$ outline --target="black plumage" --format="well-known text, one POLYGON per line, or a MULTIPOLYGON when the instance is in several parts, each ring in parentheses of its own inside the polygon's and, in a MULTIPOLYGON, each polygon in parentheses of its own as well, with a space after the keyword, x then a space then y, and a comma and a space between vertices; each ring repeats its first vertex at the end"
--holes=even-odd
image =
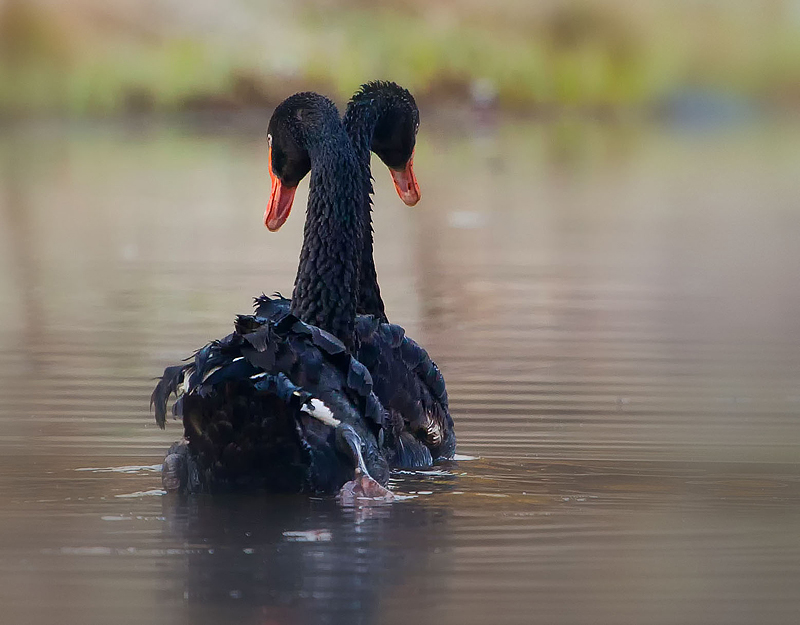
POLYGON ((362 85, 349 102, 343 120, 344 127, 353 144, 359 162, 366 172, 364 177, 365 195, 362 216, 364 223, 363 241, 360 272, 361 276, 357 311, 361 314, 374 315, 382 321, 388 321, 378 284, 373 252, 373 232, 371 222, 371 195, 373 191, 370 169, 370 154, 373 150, 391 170, 404 168, 413 155, 419 121, 419 113, 413 97, 407 90, 392 82, 374 81, 362 85))
POLYGON ((164 426, 168 395, 181 393, 174 407, 183 420, 185 440, 172 446, 164 463, 163 480, 167 489, 192 492, 258 487, 276 491, 332 493, 351 479, 368 494, 389 495, 380 485, 388 480, 388 465, 380 443, 384 439, 385 411, 372 391, 372 378, 365 367, 353 359, 346 345, 353 345, 362 225, 358 209, 363 203, 363 174, 333 103, 318 94, 304 93, 290 97, 276 109, 269 126, 273 188, 270 205, 287 215, 292 203, 281 200, 282 185, 295 184, 311 169, 311 179, 304 241, 291 307, 272 307, 269 317, 238 316, 233 333, 200 349, 187 365, 167 368, 151 397, 158 424, 164 426))
MULTIPOLYGON (((370 371, 376 394, 388 412, 385 451, 390 464, 395 467, 416 468, 429 467, 435 460, 453 458, 456 442, 453 422, 449 412, 446 388, 442 373, 425 350, 406 335, 402 327, 389 323, 379 289, 373 255, 373 235, 371 219, 372 178, 370 172, 370 153, 374 151, 392 172, 410 170, 419 124, 419 113, 413 97, 407 90, 394 83, 377 81, 364 84, 350 100, 343 121, 363 173, 361 180, 364 186, 360 208, 362 247, 359 272, 360 276, 353 348, 357 359, 370 371)), ((267 319, 296 305, 282 297, 270 298, 263 296, 255 301, 256 317, 267 319)))
MULTIPOLYGON (((370 376, 374 393, 386 412, 384 452, 390 465, 394 467, 419 468, 430 466, 437 459, 453 458, 456 442, 452 418, 449 413, 444 377, 425 349, 408 337, 400 326, 381 322, 372 315, 359 315, 356 320, 355 329, 357 362, 367 370, 370 376)), ((267 320, 288 310, 291 302, 279 296, 271 298, 262 295, 256 299, 256 318, 267 320)))
POLYGON ((374 391, 388 413, 387 450, 390 465, 400 467, 417 467, 430 465, 432 460, 452 458, 455 453, 456 440, 443 376, 427 351, 406 335, 399 326, 387 323, 377 323, 375 319, 366 316, 358 318, 356 332, 360 347, 357 353, 360 359, 362 351, 368 350, 378 356, 369 369, 372 376, 374 391), (420 442, 425 449, 413 450, 420 442))
POLYGON ((291 321, 283 324, 239 316, 236 332, 199 350, 191 363, 179 368, 170 367, 152 395, 157 416, 165 414, 167 396, 185 386, 174 409, 183 420, 186 442, 173 446, 171 462, 185 463, 177 468, 177 490, 214 491, 242 488, 263 488, 278 492, 333 493, 354 476, 354 465, 339 449, 336 429, 313 417, 313 399, 318 399, 361 439, 365 463, 372 477, 385 484, 389 469, 378 444, 384 424, 384 410, 372 391, 372 382, 367 371, 344 350, 343 344, 325 333, 318 342, 310 328, 286 311, 276 321, 291 321), (281 325, 289 329, 281 333, 275 328, 281 325), (367 375, 353 375, 356 370, 367 375))
MULTIPOLYGON (((432 460, 454 457, 456 444, 454 426, 449 411, 444 379, 439 369, 424 349, 407 336, 400 326, 389 323, 378 285, 373 256, 373 241, 371 219, 371 175, 367 175, 362 214, 364 225, 358 312, 375 318, 361 317, 356 321, 357 358, 370 369, 374 382, 375 392, 390 415, 390 437, 387 441, 391 465, 413 467, 428 466, 432 460), (421 445, 427 449, 417 449, 421 445)), ((370 151, 375 152, 392 172, 409 169, 413 158, 419 121, 419 112, 413 97, 407 90, 392 82, 377 81, 364 84, 349 101, 343 121, 362 168, 370 173, 370 151)))

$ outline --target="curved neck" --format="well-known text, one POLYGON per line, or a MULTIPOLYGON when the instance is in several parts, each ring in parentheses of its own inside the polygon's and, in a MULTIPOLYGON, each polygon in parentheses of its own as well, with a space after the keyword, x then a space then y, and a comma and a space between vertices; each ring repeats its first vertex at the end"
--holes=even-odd
POLYGON ((334 334, 348 346, 352 346, 358 290, 363 227, 359 207, 364 205, 364 176, 349 139, 337 118, 326 127, 307 147, 311 162, 311 175, 303 244, 292 299, 291 312, 302 320, 334 334))
POLYGON ((363 244, 361 254, 360 280, 357 309, 357 313, 374 315, 384 322, 388 321, 378 283, 373 251, 372 206, 371 196, 373 192, 370 162, 370 151, 374 132, 382 115, 389 109, 393 102, 379 94, 372 93, 368 96, 359 93, 349 102, 343 121, 345 129, 352 142, 360 166, 365 173, 364 178, 365 183, 364 198, 360 205, 362 213, 363 227, 363 244))

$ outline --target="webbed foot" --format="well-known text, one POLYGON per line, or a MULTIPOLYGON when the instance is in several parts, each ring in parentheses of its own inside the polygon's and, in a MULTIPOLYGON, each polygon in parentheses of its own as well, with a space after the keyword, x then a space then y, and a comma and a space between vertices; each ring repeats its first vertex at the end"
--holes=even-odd
POLYGON ((340 490, 337 498, 342 505, 349 506, 368 505, 371 503, 384 503, 394 501, 396 498, 394 494, 368 475, 357 470, 355 479, 344 484, 340 490))
POLYGON ((188 473, 186 459, 186 454, 179 449, 175 449, 177 444, 170 448, 162 464, 162 488, 168 492, 179 492, 185 490, 188 479, 188 473))
POLYGON ((190 450, 188 440, 184 439, 171 445, 162 464, 162 488, 168 492, 195 493, 203 491, 200 471, 196 459, 190 450))

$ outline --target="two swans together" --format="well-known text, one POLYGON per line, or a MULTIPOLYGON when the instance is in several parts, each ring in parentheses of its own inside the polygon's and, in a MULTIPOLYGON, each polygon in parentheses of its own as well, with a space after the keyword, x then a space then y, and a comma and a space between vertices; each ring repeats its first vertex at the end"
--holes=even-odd
POLYGON ((391 467, 421 468, 454 455, 456 441, 443 377, 427 352, 387 319, 373 261, 370 152, 375 152, 389 169, 400 197, 411 206, 421 197, 412 164, 420 114, 410 93, 394 83, 376 82, 364 84, 349 103, 343 120, 331 100, 311 92, 292 95, 275 109, 268 130, 271 194, 264 220, 271 232, 279 229, 290 215, 297 184, 311 172, 304 237, 292 299, 257 297, 254 314, 237 316, 233 333, 198 350, 187 364, 167 368, 152 395, 158 425, 164 428, 168 396, 178 395, 173 411, 184 420, 184 439, 169 449, 161 477, 167 491, 206 492, 244 488, 261 488, 277 492, 342 493, 359 496, 392 498, 385 488, 391 467))

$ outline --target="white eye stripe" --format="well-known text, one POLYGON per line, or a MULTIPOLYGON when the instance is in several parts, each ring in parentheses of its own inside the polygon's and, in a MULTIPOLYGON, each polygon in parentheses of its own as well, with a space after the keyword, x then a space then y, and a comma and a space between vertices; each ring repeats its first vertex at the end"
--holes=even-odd
POLYGON ((272 135, 268 133, 267 135, 267 139, 269 147, 272 147, 272 135))

